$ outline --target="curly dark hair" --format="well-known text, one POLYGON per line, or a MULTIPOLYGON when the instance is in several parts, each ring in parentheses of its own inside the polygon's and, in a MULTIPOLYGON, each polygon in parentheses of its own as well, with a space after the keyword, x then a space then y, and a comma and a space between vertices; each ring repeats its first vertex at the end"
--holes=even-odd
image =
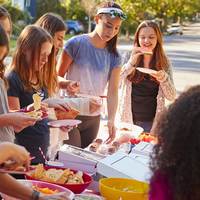
POLYGON ((48 31, 51 35, 53 38, 55 34, 55 33, 61 31, 66 31, 66 27, 67 28, 61 16, 58 15, 54 13, 48 12, 50 13, 46 13, 39 18, 35 23, 35 25, 37 25, 43 28, 48 31))
POLYGON ((164 113, 160 119, 155 131, 158 137, 158 142, 154 149, 151 159, 151 168, 154 173, 152 180, 156 176, 156 172, 161 172, 168 176, 170 186, 173 191, 173 200, 200 200, 200 85, 192 87, 185 92, 183 92, 175 102, 171 105, 166 113, 164 113))

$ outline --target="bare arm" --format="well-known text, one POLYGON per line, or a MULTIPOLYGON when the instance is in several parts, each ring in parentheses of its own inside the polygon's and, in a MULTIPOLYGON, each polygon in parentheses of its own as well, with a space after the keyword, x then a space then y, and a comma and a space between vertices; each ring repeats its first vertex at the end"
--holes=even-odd
POLYGON ((11 110, 19 110, 20 109, 20 105, 19 98, 18 97, 8 96, 8 102, 10 111, 11 110))
POLYGON ((118 103, 118 93, 119 77, 121 68, 118 67, 118 68, 113 69, 111 75, 109 82, 108 89, 108 94, 107 92, 108 99, 107 97, 108 109, 108 120, 112 122, 114 122, 116 112, 118 103))
POLYGON ((73 59, 63 50, 59 60, 58 59, 57 67, 57 71, 59 76, 64 77, 64 76, 72 62, 73 62, 73 59))
MULTIPOLYGON (((13 127, 15 132, 19 132, 25 128, 29 126, 33 126, 36 123, 37 119, 29 116, 23 113, 19 112, 15 112, 11 113, 3 114, 0 118, 0 126, 11 126, 13 127), (2 124, 3 123, 5 124, 2 124)), ((9 96, 8 98, 8 102, 10 110, 17 111, 15 110, 20 110, 20 106, 19 99, 20 98, 16 97, 9 96)))
POLYGON ((10 119, 9 114, 1 114, 0 117, 0 127, 8 126, 12 126, 11 117, 10 119))
POLYGON ((118 104, 118 94, 119 78, 121 69, 122 68, 118 67, 114 69, 113 68, 109 82, 107 96, 108 96, 107 100, 108 116, 108 120, 109 136, 109 140, 111 139, 112 141, 115 137, 115 129, 114 124, 116 112, 118 104))
POLYGON ((14 179, 14 178, 7 174, 0 173, 0 192, 1 192, 14 197, 25 200, 30 200, 32 195, 33 190, 31 188, 27 187, 22 184, 21 184, 14 179))
MULTIPOLYGON (((30 187, 28 187, 20 183, 8 174, 0 173, 0 192, 1 192, 10 196, 21 199, 22 200, 31 200, 32 198, 33 189, 30 187)), ((60 193, 58 193, 50 195, 40 194, 39 196, 39 200, 68 200, 72 199, 67 197, 68 194, 64 192, 60 193)))

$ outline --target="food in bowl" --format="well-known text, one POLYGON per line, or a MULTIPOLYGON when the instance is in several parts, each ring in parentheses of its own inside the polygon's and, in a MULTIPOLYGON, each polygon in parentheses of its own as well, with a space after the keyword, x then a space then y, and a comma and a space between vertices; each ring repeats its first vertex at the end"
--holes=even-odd
POLYGON ((122 178, 104 178, 99 181, 99 189, 102 196, 106 198, 104 199, 115 200, 119 200, 120 198, 124 200, 133 200, 131 199, 138 200, 147 200, 148 198, 148 184, 143 182, 137 181, 132 179, 122 178))
POLYGON ((158 143, 157 142, 157 137, 153 135, 149 134, 151 133, 144 132, 137 138, 132 138, 130 141, 132 145, 133 143, 133 145, 137 144, 141 142, 146 142, 154 144, 158 143))
POLYGON ((59 185, 68 189, 69 189, 75 193, 80 193, 86 189, 92 181, 92 177, 86 173, 69 169, 65 169, 62 167, 44 166, 41 164, 38 166, 36 166, 37 170, 38 171, 34 170, 29 173, 26 173, 25 175, 26 179, 33 180, 41 180, 45 182, 52 183, 59 185), (35 175, 36 173, 36 177, 35 175))
POLYGON ((45 188, 41 187, 37 186, 38 185, 34 185, 31 187, 35 190, 44 194, 55 194, 59 192, 58 190, 49 189, 48 187, 43 187, 45 188))
POLYGON ((30 175, 34 178, 38 180, 52 182, 52 183, 65 184, 79 184, 84 183, 83 178, 83 173, 80 171, 79 171, 75 173, 69 169, 58 169, 54 168, 46 169, 44 168, 43 164, 40 164, 36 166, 35 170, 32 171, 34 172, 30 172, 30 175))
POLYGON ((104 200, 104 198, 93 194, 77 194, 79 195, 75 195, 74 200, 104 200))
MULTIPOLYGON (((74 193, 68 189, 64 187, 54 184, 41 181, 33 180, 28 180, 18 179, 17 181, 26 186, 32 188, 37 189, 37 191, 39 191, 44 194, 53 194, 50 192, 57 192, 55 193, 65 192, 69 200, 75 199, 74 198, 74 193)), ((2 198, 5 200, 20 200, 20 199, 9 196, 1 193, 2 198)))

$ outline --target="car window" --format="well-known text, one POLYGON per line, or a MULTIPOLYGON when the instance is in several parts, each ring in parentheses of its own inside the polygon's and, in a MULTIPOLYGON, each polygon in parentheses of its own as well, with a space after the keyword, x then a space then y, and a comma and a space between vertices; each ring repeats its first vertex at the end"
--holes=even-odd
POLYGON ((180 25, 171 25, 171 27, 180 27, 180 25))

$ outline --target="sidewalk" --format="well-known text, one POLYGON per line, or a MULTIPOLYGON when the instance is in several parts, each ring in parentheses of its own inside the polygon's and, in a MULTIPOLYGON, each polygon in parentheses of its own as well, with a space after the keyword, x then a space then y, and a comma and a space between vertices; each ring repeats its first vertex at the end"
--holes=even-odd
POLYGON ((177 94, 179 94, 186 89, 191 86, 195 85, 200 84, 200 72, 198 72, 187 70, 188 71, 184 70, 174 70, 173 72, 173 76, 174 82, 177 92, 177 94))

